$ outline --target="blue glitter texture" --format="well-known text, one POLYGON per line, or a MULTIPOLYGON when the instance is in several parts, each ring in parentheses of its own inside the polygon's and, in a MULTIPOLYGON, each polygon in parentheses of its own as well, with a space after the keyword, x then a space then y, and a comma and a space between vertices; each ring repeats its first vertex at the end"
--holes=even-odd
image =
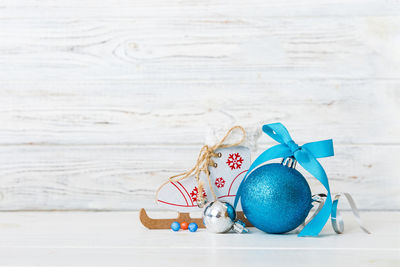
POLYGON ((264 232, 277 234, 287 232, 293 230, 303 222, 307 216, 311 208, 311 192, 307 182, 301 173, 294 169, 277 163, 262 166, 253 171, 248 177, 242 186, 241 201, 243 211, 249 221, 256 227, 264 232))

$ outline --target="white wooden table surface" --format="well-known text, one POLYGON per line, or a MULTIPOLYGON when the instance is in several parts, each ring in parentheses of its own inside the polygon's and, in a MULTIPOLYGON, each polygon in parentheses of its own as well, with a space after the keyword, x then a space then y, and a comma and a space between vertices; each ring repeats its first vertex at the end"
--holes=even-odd
MULTIPOLYGON (((148 230, 140 224, 137 212, 1 212, 0 217, 0 265, 94 265, 167 266, 369 266, 400 266, 400 212, 362 212, 363 220, 373 234, 367 235, 358 228, 350 213, 344 213, 345 225, 345 233, 341 235, 334 234, 330 227, 326 227, 318 238, 299 238, 295 234, 283 235, 267 235, 252 227, 250 234, 211 234, 203 230, 193 233, 187 231, 173 232, 169 230, 148 230)), ((149 212, 154 217, 169 217, 171 213, 149 212)))

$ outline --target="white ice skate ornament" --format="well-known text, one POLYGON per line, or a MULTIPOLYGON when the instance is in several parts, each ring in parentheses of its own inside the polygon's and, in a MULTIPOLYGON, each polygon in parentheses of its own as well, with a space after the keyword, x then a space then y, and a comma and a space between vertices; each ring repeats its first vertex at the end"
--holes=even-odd
MULTIPOLYGON (((156 200, 159 205, 179 212, 179 217, 170 219, 154 219, 148 216, 145 210, 141 208, 140 215, 140 219, 143 225, 150 229, 168 229, 173 221, 181 222, 196 222, 200 228, 205 228, 201 218, 191 218, 189 212, 201 210, 197 204, 204 205, 204 199, 211 201, 219 200, 227 202, 233 205, 237 190, 250 165, 250 151, 247 147, 239 146, 245 139, 246 134, 244 128, 240 126, 233 126, 219 142, 212 146, 204 145, 201 149, 198 158, 194 167, 182 173, 170 177, 156 192, 156 200), (242 134, 241 140, 234 143, 226 144, 226 139, 231 135, 234 130, 240 130, 242 134), (199 195, 199 190, 204 191, 199 195)), ((238 219, 243 221, 250 226, 239 205, 236 215, 238 219)))
MULTIPOLYGON (((215 152, 220 157, 212 157, 216 167, 209 166, 211 184, 218 200, 226 202, 233 205, 237 190, 249 167, 251 162, 250 157, 250 151, 247 147, 241 146, 230 147, 217 149, 215 152)), ((190 177, 180 181, 167 183, 158 191, 158 204, 163 207, 181 212, 192 212, 200 209, 197 205, 198 187, 195 177, 190 177)), ((205 173, 201 172, 200 179, 204 185, 203 195, 212 201, 213 199, 205 173)), ((239 205, 236 210, 241 212, 241 206, 239 205)))

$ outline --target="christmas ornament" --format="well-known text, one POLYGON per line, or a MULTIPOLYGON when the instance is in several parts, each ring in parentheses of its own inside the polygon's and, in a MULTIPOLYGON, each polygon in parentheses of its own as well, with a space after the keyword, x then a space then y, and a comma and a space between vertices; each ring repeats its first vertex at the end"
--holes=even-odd
POLYGON ((207 230, 208 231, 214 233, 224 233, 229 231, 232 229, 238 233, 245 233, 249 231, 245 227, 242 222, 236 222, 236 212, 232 205, 228 203, 222 202, 217 200, 209 203, 204 207, 203 214, 203 222, 207 230))
POLYGON ((303 223, 312 207, 311 202, 311 192, 308 184, 303 175, 294 168, 295 160, 289 157, 286 162, 270 164, 265 165, 258 168, 251 173, 243 184, 241 190, 241 198, 242 208, 247 218, 255 227, 268 233, 284 233, 294 229, 303 223))
MULTIPOLYGON (((191 218, 189 213, 204 207, 208 198, 217 199, 229 203, 233 205, 236 194, 240 184, 250 166, 250 152, 249 148, 243 146, 239 146, 245 139, 245 130, 240 126, 233 126, 218 143, 212 146, 205 145, 201 149, 195 166, 189 170, 177 175, 172 176, 166 182, 161 185, 156 194, 156 201, 158 205, 180 212, 178 218, 162 219, 154 219, 148 216, 144 209, 140 209, 140 219, 143 225, 150 229, 168 229, 173 221, 181 223, 184 221, 191 222, 196 222, 199 228, 204 228, 201 218, 191 218), (230 143, 226 142, 234 130, 240 130, 242 134, 241 138, 238 142, 230 143)), ((237 217, 248 223, 239 205, 237 209, 237 217)))
POLYGON ((358 211, 352 198, 348 193, 340 193, 335 195, 333 204, 327 176, 317 159, 334 155, 332 139, 309 143, 299 146, 292 140, 288 131, 281 123, 266 124, 261 128, 264 132, 276 141, 280 143, 263 152, 251 165, 238 190, 235 200, 234 207, 241 201, 244 212, 249 221, 262 230, 272 233, 281 233, 292 230, 301 223, 305 225, 298 236, 317 236, 331 215, 332 224, 336 233, 343 233, 343 221, 340 217, 337 208, 339 197, 345 195, 362 230, 369 233, 367 229, 362 226, 358 211), (327 193, 320 197, 310 197, 310 190, 303 176, 293 168, 297 162, 308 172, 322 183, 327 193), (283 158, 288 160, 289 166, 275 164, 263 165, 268 161, 277 158, 283 158), (319 203, 318 207, 308 220, 304 221, 311 207, 311 201, 319 203))
POLYGON ((190 223, 188 227, 190 232, 196 232, 198 228, 198 225, 195 223, 190 223))
POLYGON ((322 208, 315 216, 302 230, 298 236, 317 236, 324 226, 329 218, 332 210, 332 200, 329 187, 328 179, 324 170, 317 160, 319 158, 333 156, 333 145, 332 140, 326 140, 317 142, 307 143, 300 147, 294 142, 286 128, 280 123, 266 124, 262 128, 265 133, 275 140, 280 143, 263 152, 252 164, 248 171, 239 188, 235 201, 235 207, 240 197, 246 198, 246 204, 252 197, 248 194, 254 194, 258 196, 253 205, 248 204, 247 211, 257 225, 263 230, 275 232, 281 232, 292 229, 300 220, 305 218, 310 208, 311 198, 307 199, 309 192, 304 184, 302 177, 294 170, 284 169, 286 166, 272 166, 263 168, 255 173, 249 184, 246 186, 247 178, 262 165, 269 160, 277 158, 291 158, 297 160, 302 167, 322 183, 327 192, 327 197, 322 208), (282 201, 277 208, 266 204, 266 200, 276 198, 273 202, 282 201), (252 192, 249 190, 254 183, 259 183, 263 187, 252 192), (268 187, 265 182, 261 183, 263 177, 268 179, 271 183, 268 187), (257 213, 256 209, 259 205, 264 207, 261 213, 257 213), (279 181, 274 181, 274 177, 277 179, 284 179, 286 183, 279 181), (297 204, 292 204, 297 200, 302 202, 297 204), (246 192, 242 192, 243 187, 246 188, 246 192), (259 193, 257 190, 263 191, 265 193, 259 193), (282 208, 289 208, 288 211, 282 208), (273 224, 279 224, 274 227, 273 224))
MULTIPOLYGON (((250 149, 244 146, 235 146, 216 149, 210 159, 210 165, 208 167, 211 184, 210 185, 206 174, 203 170, 199 175, 199 180, 198 182, 195 174, 179 181, 182 176, 173 178, 166 181, 162 184, 158 191, 157 198, 157 205, 161 207, 180 212, 194 212, 203 207, 205 198, 212 198, 213 194, 210 188, 213 190, 217 198, 222 201, 227 202, 233 205, 237 190, 249 167, 251 162, 250 155, 250 149), (201 191, 199 188, 199 182, 205 185, 201 191)), ((205 153, 204 148, 200 158, 204 158, 205 153)), ((236 210, 241 211, 240 205, 236 210)), ((210 151, 206 153, 212 153, 210 151)))
POLYGON ((179 222, 173 222, 170 227, 173 231, 179 231, 181 226, 180 226, 179 222))
POLYGON ((177 218, 163 218, 157 219, 149 217, 145 209, 141 208, 139 213, 139 217, 141 222, 146 228, 151 229, 169 229, 172 223, 176 221, 180 224, 181 222, 188 221, 197 223, 199 225, 203 225, 202 220, 201 218, 192 218, 189 213, 185 213, 181 212, 179 213, 177 218))
MULTIPOLYGON (((239 220, 234 221, 233 217, 227 213, 223 216, 213 218, 213 213, 207 218, 191 218, 188 213, 206 205, 208 196, 212 196, 214 200, 222 200, 233 204, 238 211, 235 216, 246 222, 247 227, 252 225, 244 216, 239 201, 241 197, 246 206, 246 213, 257 226, 267 232, 279 233, 291 230, 301 221, 305 226, 298 236, 317 236, 331 215, 332 225, 336 233, 343 233, 343 221, 337 208, 340 196, 344 195, 349 203, 355 217, 361 228, 367 233, 370 233, 362 224, 356 205, 349 193, 342 192, 335 195, 332 202, 327 176, 324 170, 316 159, 333 155, 333 145, 331 140, 308 143, 300 147, 291 138, 285 127, 279 123, 263 125, 263 131, 280 144, 265 151, 249 166, 250 158, 249 148, 239 146, 245 138, 245 130, 239 126, 232 127, 220 141, 213 146, 203 146, 201 150, 196 164, 192 169, 171 177, 157 191, 156 202, 179 211, 178 218, 160 219, 154 219, 148 216, 145 210, 141 209, 139 214, 141 223, 149 229, 180 229, 180 223, 187 221, 197 224, 190 229, 204 228, 204 222, 208 222, 207 227, 217 232, 226 231, 224 224, 228 230, 233 228, 242 232, 248 231, 239 220), (319 180, 326 190, 326 194, 318 194, 310 198, 310 193, 303 176, 286 164, 261 167, 265 162, 277 158, 291 159, 293 164, 297 160, 302 167, 314 177, 319 180), (225 141, 234 129, 240 129, 244 135, 240 141, 232 144, 225 144, 225 141), (319 204, 314 213, 304 222, 310 208, 310 202, 319 204), (230 229, 228 219, 233 223, 230 229), (196 179, 186 179, 192 176, 196 179), (209 187, 202 187, 207 183, 209 187)), ((226 204, 227 212, 231 210, 226 204)))
POLYGON ((188 228, 188 223, 185 221, 181 223, 180 226, 182 230, 187 230, 188 228))

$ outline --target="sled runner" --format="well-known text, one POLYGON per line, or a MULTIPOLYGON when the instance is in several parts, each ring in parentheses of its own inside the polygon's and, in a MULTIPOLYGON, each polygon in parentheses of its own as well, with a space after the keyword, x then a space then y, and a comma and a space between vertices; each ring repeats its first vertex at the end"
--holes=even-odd
MULTIPOLYGON (((140 212, 140 220, 141 222, 146 228, 151 229, 170 229, 172 223, 176 221, 180 223, 184 222, 184 221, 192 223, 193 222, 197 224, 199 228, 205 228, 201 218, 191 218, 189 213, 185 213, 181 212, 178 213, 178 217, 173 219, 154 219, 148 216, 147 211, 146 213, 145 209, 141 209, 140 212)), ((240 211, 241 212, 237 212, 237 219, 239 219, 245 223, 247 227, 251 227, 252 226, 249 221, 245 218, 244 214, 240 211)))

